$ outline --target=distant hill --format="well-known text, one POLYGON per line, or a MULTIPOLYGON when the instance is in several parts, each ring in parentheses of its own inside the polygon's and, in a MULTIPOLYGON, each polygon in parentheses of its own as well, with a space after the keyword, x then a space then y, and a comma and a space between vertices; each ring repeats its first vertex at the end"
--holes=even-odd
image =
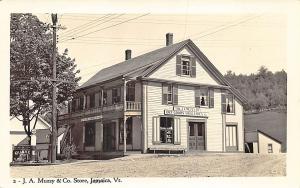
POLYGON ((274 111, 266 111, 264 112, 252 114, 245 114, 244 118, 245 128, 246 131, 256 130, 257 129, 262 131, 282 142, 282 152, 286 152, 287 146, 287 116, 286 112, 274 111))
POLYGON ((228 71, 224 76, 232 85, 236 89, 245 96, 249 103, 245 106, 245 110, 255 110, 259 111, 265 109, 275 108, 279 107, 282 108, 286 108, 287 102, 287 75, 284 70, 273 73, 266 68, 267 67, 261 66, 257 73, 253 73, 249 75, 245 75, 241 74, 237 75, 232 71, 228 71))

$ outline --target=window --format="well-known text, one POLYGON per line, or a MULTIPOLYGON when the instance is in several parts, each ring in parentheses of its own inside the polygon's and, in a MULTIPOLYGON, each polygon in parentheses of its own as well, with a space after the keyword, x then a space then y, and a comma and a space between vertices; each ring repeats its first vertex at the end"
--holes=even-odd
POLYGON ((182 64, 181 71, 181 75, 185 75, 190 76, 191 67, 190 64, 190 59, 187 55, 187 57, 182 57, 182 62, 181 66, 182 64))
POLYGON ((196 106, 208 106, 208 88, 197 88, 195 91, 195 102, 196 106))
POLYGON ((188 55, 177 55, 176 60, 176 75, 181 76, 185 76, 196 77, 196 66, 195 57, 188 55))
POLYGON ((120 102, 121 100, 121 89, 119 88, 113 88, 112 91, 112 103, 115 104, 120 102))
POLYGON ((85 126, 85 146, 94 146, 95 144, 95 122, 91 122, 93 123, 87 123, 85 126))
POLYGON ((107 92, 106 90, 104 91, 103 92, 103 105, 107 105, 107 99, 108 101, 107 92))
POLYGON ((177 105, 178 103, 178 87, 177 85, 167 84, 163 84, 163 90, 162 103, 165 104, 170 104, 177 105))
POLYGON ((129 83, 127 84, 126 93, 126 101, 135 101, 135 83, 129 83))
POLYGON ((90 108, 94 108, 95 106, 95 93, 93 93, 89 95, 89 106, 90 108))
POLYGON ((83 110, 84 108, 84 96, 81 96, 79 99, 79 110, 83 110))
POLYGON ((234 96, 231 94, 227 94, 223 93, 221 97, 222 109, 222 113, 235 113, 234 100, 234 96))
MULTIPOLYGON (((129 117, 126 121, 126 145, 128 144, 132 144, 132 117, 129 117)), ((124 127, 120 122, 120 136, 119 143, 122 144, 124 143, 124 127)))
POLYGON ((174 142, 174 133, 173 135, 174 120, 173 118, 165 117, 160 117, 160 142, 162 143, 173 144, 174 142))
POLYGON ((269 143, 268 146, 268 153, 273 153, 273 149, 272 144, 269 143))
POLYGON ((75 112, 77 109, 77 99, 73 99, 72 101, 72 105, 71 108, 72 112, 75 112))

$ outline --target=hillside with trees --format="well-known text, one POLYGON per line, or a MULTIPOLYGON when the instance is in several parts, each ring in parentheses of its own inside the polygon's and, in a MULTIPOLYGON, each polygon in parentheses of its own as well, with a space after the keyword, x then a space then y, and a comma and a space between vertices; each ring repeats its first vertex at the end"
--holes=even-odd
POLYGON ((248 99, 248 103, 245 107, 245 111, 254 110, 260 111, 265 109, 276 108, 286 109, 287 101, 287 74, 284 70, 273 73, 266 68, 267 67, 261 66, 256 74, 252 73, 248 75, 241 74, 237 75, 233 72, 229 71, 224 75, 227 80, 240 92, 248 99))

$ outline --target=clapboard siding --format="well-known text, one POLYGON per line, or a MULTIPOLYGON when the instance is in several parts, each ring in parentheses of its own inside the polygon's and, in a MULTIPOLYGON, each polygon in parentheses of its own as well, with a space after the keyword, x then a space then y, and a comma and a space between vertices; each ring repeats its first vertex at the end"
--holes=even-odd
POLYGON ((222 151, 222 143, 223 145, 222 138, 223 131, 222 124, 221 105, 221 92, 219 89, 215 89, 214 92, 214 108, 210 108, 208 109, 209 115, 207 122, 206 129, 207 127, 207 150, 210 151, 222 151))
MULTIPOLYGON (((216 89, 214 93, 215 103, 215 108, 203 108, 203 112, 208 112, 208 116, 206 128, 207 130, 207 151, 222 151, 222 127, 221 104, 221 93, 219 89, 216 89)), ((147 109, 148 113, 147 118, 148 127, 147 125, 148 135, 148 147, 152 145, 152 140, 153 136, 152 132, 153 126, 153 117, 160 116, 164 115, 164 110, 167 109, 171 110, 174 107, 171 105, 162 105, 162 84, 155 82, 148 82, 147 95, 147 109)), ((180 85, 178 91, 178 102, 179 106, 195 107, 194 94, 194 87, 188 86, 184 86, 180 85)), ((200 119, 202 118, 193 117, 177 116, 180 118, 180 122, 181 146, 187 148, 188 136, 187 138, 188 130, 188 119, 200 119)))
POLYGON ((268 144, 272 144, 273 152, 274 153, 280 153, 281 151, 281 144, 270 138, 259 132, 258 133, 258 138, 259 142, 258 143, 259 153, 267 154, 268 152, 268 144))
POLYGON ((238 150, 240 151, 244 151, 244 130, 243 113, 243 107, 239 101, 235 100, 235 114, 231 115, 226 115, 226 124, 233 124, 237 123, 238 141, 238 150))
MULTIPOLYGON (((219 84, 213 76, 209 74, 197 59, 196 60, 196 77, 194 78, 189 77, 185 76, 177 76, 176 73, 176 56, 175 56, 166 62, 149 76, 150 78, 163 79, 169 80, 186 82, 204 84, 219 85, 219 84)), ((182 54, 191 55, 192 53, 186 48, 182 49, 178 54, 182 54)))

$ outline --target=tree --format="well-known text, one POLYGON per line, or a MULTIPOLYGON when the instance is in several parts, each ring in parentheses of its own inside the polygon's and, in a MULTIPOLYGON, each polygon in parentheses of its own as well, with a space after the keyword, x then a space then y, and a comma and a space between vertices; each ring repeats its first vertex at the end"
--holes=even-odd
POLYGON ((239 74, 237 77, 234 72, 230 71, 226 71, 225 77, 230 83, 248 99, 248 103, 245 107, 246 110, 260 110, 265 108, 282 107, 286 106, 287 102, 286 97, 287 99, 287 75, 284 70, 277 72, 273 73, 263 66, 261 66, 256 74, 252 73, 249 75, 245 75, 239 74))
MULTIPOLYGON (((40 78, 52 78, 52 72, 51 60, 52 50, 52 37, 50 25, 43 23, 35 16, 31 14, 11 14, 10 34, 11 32, 10 55, 10 115, 15 117, 23 122, 24 130, 29 139, 29 144, 31 144, 32 129, 34 129, 39 115, 44 111, 51 108, 52 90, 51 82, 40 78), (31 126, 31 121, 34 120, 33 128, 31 126)), ((76 75, 80 72, 76 68, 75 59, 71 59, 68 55, 68 51, 67 49, 61 54, 57 53, 57 78, 71 81, 68 83, 62 83, 58 85, 58 92, 57 98, 58 106, 63 106, 66 101, 70 100, 80 78, 76 75)))

